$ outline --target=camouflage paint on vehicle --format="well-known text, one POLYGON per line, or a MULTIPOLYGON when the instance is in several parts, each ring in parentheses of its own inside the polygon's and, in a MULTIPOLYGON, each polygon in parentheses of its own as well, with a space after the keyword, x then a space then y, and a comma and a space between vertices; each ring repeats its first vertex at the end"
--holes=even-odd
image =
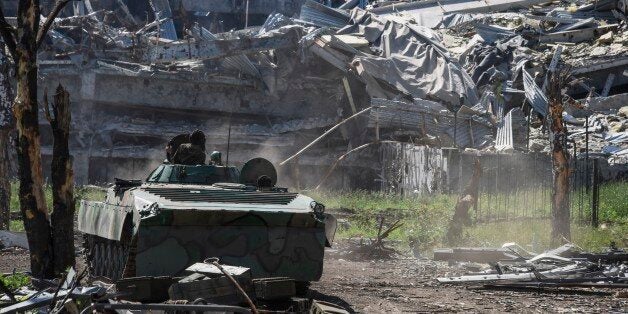
MULTIPOLYGON (((280 276, 291 277, 298 281, 318 280, 322 274, 323 262, 322 258, 326 240, 323 226, 308 217, 299 217, 293 214, 280 214, 287 217, 275 217, 261 214, 245 213, 235 217, 228 217, 233 219, 225 225, 211 223, 207 225, 189 224, 160 225, 140 226, 136 262, 136 276, 178 274, 191 264, 210 256, 220 256, 222 263, 250 268, 254 277, 271 277, 280 276), (164 252, 170 252, 166 262, 160 257, 164 252), (296 222, 304 226, 300 227, 291 224, 296 222), (282 220, 283 225, 279 223, 278 219, 282 220)), ((156 215, 155 220, 169 220, 156 215)), ((171 215, 166 212, 162 214, 171 215)))
POLYGON ((282 190, 261 191, 236 184, 193 185, 189 184, 147 183, 119 191, 110 190, 105 202, 82 202, 79 214, 79 230, 96 237, 125 243, 125 247, 133 245, 126 264, 133 264, 134 276, 180 275, 189 265, 209 257, 219 257, 222 263, 250 268, 254 277, 289 277, 299 281, 316 281, 322 276, 324 247, 330 245, 335 234, 336 222, 334 217, 315 209, 317 203, 307 196, 282 190), (125 223, 131 236, 123 236, 125 223))

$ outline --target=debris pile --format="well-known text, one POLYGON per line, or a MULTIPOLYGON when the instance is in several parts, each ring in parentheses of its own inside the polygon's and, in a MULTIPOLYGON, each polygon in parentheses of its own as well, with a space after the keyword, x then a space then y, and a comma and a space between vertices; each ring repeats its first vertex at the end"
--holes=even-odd
POLYGON ((249 268, 221 265, 215 260, 208 259, 205 263, 196 263, 187 268, 188 277, 135 277, 122 279, 114 283, 85 278, 85 273, 78 274, 71 268, 62 282, 33 279, 32 287, 22 287, 13 291, 2 285, 0 293, 0 313, 10 313, 34 310, 42 310, 52 312, 87 313, 93 311, 101 312, 111 310, 146 311, 160 310, 169 311, 203 311, 233 313, 257 313, 261 311, 269 311, 297 313, 349 313, 342 308, 330 303, 305 297, 305 291, 300 291, 292 278, 262 278, 252 279, 249 268), (34 287, 41 288, 34 291, 34 287))
MULTIPOLYGON (((494 145, 485 148, 498 151, 518 149, 549 152, 550 147, 546 130, 542 120, 547 111, 547 99, 545 93, 550 73, 566 67, 571 72, 572 80, 564 95, 569 104, 564 115, 569 127, 569 139, 571 147, 581 157, 587 154, 608 158, 610 163, 625 163, 628 145, 626 141, 626 119, 620 113, 624 104, 618 99, 625 99, 625 86, 627 78, 624 72, 628 59, 625 5, 623 1, 594 1, 548 2, 538 1, 526 9, 512 10, 508 12, 492 12, 487 5, 476 13, 458 12, 443 16, 442 20, 434 27, 439 29, 445 46, 457 57, 471 76, 485 107, 496 121, 496 133, 494 145)), ((420 15, 426 8, 406 12, 411 16, 420 15)), ((508 1, 512 4, 523 1, 508 1)))
POLYGON ((452 276, 436 278, 440 284, 468 284, 475 285, 482 284, 484 288, 497 289, 532 289, 555 288, 628 288, 628 252, 611 245, 607 252, 599 253, 589 253, 568 244, 541 254, 534 254, 513 243, 505 243, 502 248, 465 248, 439 249, 434 251, 434 259, 443 261, 456 262, 469 262, 491 264, 490 268, 483 270, 478 270, 462 276, 452 276))
MULTIPOLYGON (((464 9, 419 2, 407 3, 372 1, 370 7, 359 1, 351 1, 337 9, 310 0, 291 5, 280 1, 271 5, 253 4, 245 21, 241 20, 244 8, 185 1, 177 7, 165 1, 148 1, 149 6, 131 1, 77 3, 72 11, 57 19, 39 54, 42 89, 59 81, 67 81, 75 106, 71 142, 78 182, 105 182, 116 176, 149 168, 162 159, 161 149, 169 138, 195 127, 212 134, 206 145, 225 151, 230 141, 231 161, 243 162, 242 149, 264 152, 274 162, 279 162, 320 135, 323 131, 355 113, 360 115, 301 154, 296 161, 302 169, 320 169, 353 148, 382 139, 441 147, 474 148, 491 151, 546 151, 550 148, 541 118, 545 115, 547 102, 544 92, 549 72, 568 66, 577 79, 565 94, 581 109, 568 109, 566 114, 576 151, 583 152, 588 133, 589 151, 609 156, 612 163, 624 163, 626 151, 626 119, 619 111, 627 80, 623 70, 628 61, 625 9, 621 1, 518 1, 496 2, 466 1, 464 9)), ((353 167, 376 169, 376 161, 360 160, 348 155, 353 167)), ((50 155, 50 138, 43 133, 44 155, 50 155)), ((314 175, 305 184, 321 179, 314 175)))
MULTIPOLYGON (((544 1, 463 1, 459 4, 424 1, 348 1, 336 9, 314 1, 259 1, 247 7, 215 1, 117 1, 78 3, 56 20, 39 56, 42 85, 51 88, 62 80, 75 103, 71 142, 77 182, 84 183, 109 182, 114 176, 127 176, 155 166, 162 157, 160 151, 169 138, 197 127, 212 135, 206 143, 213 150, 232 150, 229 160, 237 164, 260 151, 274 163, 284 161, 299 148, 315 142, 290 162, 313 175, 292 179, 297 187, 317 184, 324 170, 340 156, 351 161, 352 171, 376 177, 377 161, 360 159, 352 154, 376 149, 354 150, 370 143, 399 143, 491 151, 550 151, 544 121, 548 106, 545 91, 550 73, 568 68, 573 79, 564 96, 569 105, 564 115, 569 126, 569 144, 578 157, 606 157, 611 164, 626 163, 628 146, 624 105, 628 80, 624 70, 628 60, 625 1, 610 0, 544 1), (324 132, 342 122, 337 132, 324 132)), ((342 183, 350 187, 371 188, 374 180, 362 178, 342 183)), ((50 156, 52 143, 44 133, 43 155, 50 156)))

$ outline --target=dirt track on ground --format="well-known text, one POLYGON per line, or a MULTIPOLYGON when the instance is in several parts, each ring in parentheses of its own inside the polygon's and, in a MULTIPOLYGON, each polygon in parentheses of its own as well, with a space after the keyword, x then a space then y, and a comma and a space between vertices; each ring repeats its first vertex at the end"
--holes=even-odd
MULTIPOLYGON (((506 312, 555 312, 624 313, 628 312, 628 298, 616 296, 618 291, 582 289, 575 290, 513 291, 482 290, 475 287, 438 285, 435 280, 436 276, 457 275, 464 273, 464 269, 457 267, 450 267, 446 263, 400 256, 389 259, 357 259, 355 255, 345 254, 351 250, 344 241, 327 251, 325 267, 321 281, 312 284, 310 296, 316 299, 320 299, 338 304, 353 312, 370 313, 419 312, 462 312, 466 313, 485 312, 501 313, 506 312)), ((0 253, 0 272, 23 271, 28 269, 28 256, 25 250, 7 249, 0 253)))

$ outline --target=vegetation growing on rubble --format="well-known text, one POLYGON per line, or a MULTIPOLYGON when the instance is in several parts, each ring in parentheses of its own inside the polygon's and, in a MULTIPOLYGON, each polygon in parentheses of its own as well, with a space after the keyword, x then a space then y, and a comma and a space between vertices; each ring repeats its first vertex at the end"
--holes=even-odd
MULTIPOLYGON (((445 246, 442 242, 449 220, 452 216, 457 195, 438 195, 426 197, 408 197, 363 191, 347 193, 315 192, 308 191, 303 193, 323 202, 328 209, 336 213, 342 221, 339 225, 338 236, 342 238, 363 237, 374 239, 377 233, 377 217, 385 217, 386 224, 393 224, 399 218, 405 224, 390 235, 389 240, 400 241, 402 247, 418 249, 420 251, 428 251, 436 247, 445 246)), ((584 249, 597 251, 607 247, 612 240, 619 246, 628 247, 628 200, 625 196, 625 192, 628 188, 628 183, 603 184, 600 191, 600 215, 601 227, 596 229, 586 225, 572 223, 572 242, 584 249)), ((516 242, 528 249, 540 251, 550 248, 550 235, 548 231, 551 227, 549 218, 523 218, 489 223, 478 223, 465 229, 465 235, 461 245, 472 246, 500 246, 506 242, 516 242)), ((544 210, 535 214, 549 214, 544 210)))
POLYGON ((23 273, 15 273, 17 274, 5 275, 0 274, 0 281, 4 283, 4 284, 8 289, 12 291, 24 286, 27 286, 30 282, 30 277, 27 275, 23 273))

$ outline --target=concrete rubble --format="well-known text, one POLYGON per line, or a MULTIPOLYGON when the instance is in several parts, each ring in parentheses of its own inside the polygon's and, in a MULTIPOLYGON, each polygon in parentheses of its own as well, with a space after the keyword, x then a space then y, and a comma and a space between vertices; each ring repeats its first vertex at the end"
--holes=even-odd
MULTIPOLYGON (((548 1, 531 0, 438 2, 434 1, 325 1, 302 0, 256 1, 247 7, 236 2, 178 0, 164 1, 91 1, 74 3, 56 21, 39 54, 41 85, 50 89, 60 83, 68 87, 74 105, 71 149, 74 157, 75 177, 79 183, 110 182, 112 178, 139 175, 160 162, 164 145, 172 136, 198 128, 210 134, 207 145, 212 150, 229 151, 229 162, 241 163, 253 155, 261 155, 278 164, 340 121, 370 107, 369 112, 350 121, 280 169, 294 186, 311 186, 319 182, 321 173, 341 155, 372 141, 381 139, 434 147, 452 147, 490 152, 549 152, 548 134, 542 122, 548 106, 544 93, 550 72, 569 66, 574 78, 564 96, 572 103, 564 114, 569 125, 569 144, 578 158, 601 157, 612 165, 628 162, 628 131, 625 105, 628 57, 625 1, 548 1), (298 177, 295 171, 312 175, 298 177)), ((349 155, 340 172, 371 173, 369 180, 336 178, 331 184, 354 188, 376 180, 381 166, 369 159, 349 155)), ((46 127, 42 127, 43 152, 45 160, 51 156, 51 137, 46 127)), ((13 12, 7 0, 7 16, 13 12)))
POLYGON ((490 264, 490 268, 477 264, 467 264, 473 271, 465 275, 441 277, 436 280, 441 284, 453 284, 482 285, 481 289, 528 289, 540 291, 542 289, 565 288, 569 289, 588 288, 593 289, 598 288, 625 289, 628 285, 628 270, 625 265, 628 260, 628 254, 625 250, 611 246, 607 252, 597 253, 586 252, 570 244, 566 244, 560 247, 540 254, 532 253, 514 243, 505 243, 502 248, 465 248, 439 249, 434 251, 434 259, 452 263, 461 262, 469 262, 485 264, 490 264))

